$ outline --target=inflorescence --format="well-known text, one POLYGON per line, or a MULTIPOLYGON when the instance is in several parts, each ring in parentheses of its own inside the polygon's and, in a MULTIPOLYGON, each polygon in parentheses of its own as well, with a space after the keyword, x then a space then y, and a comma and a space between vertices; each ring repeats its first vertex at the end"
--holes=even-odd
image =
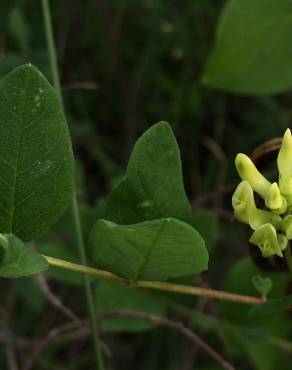
POLYGON ((277 159, 277 163, 279 174, 279 181, 272 183, 265 178, 258 170, 249 157, 244 154, 240 153, 236 156, 235 165, 240 176, 243 181, 237 187, 232 197, 232 205, 234 209, 235 217, 242 222, 248 224, 254 231, 250 239, 251 243, 259 247, 263 257, 269 257, 275 255, 283 257, 283 251, 288 247, 288 240, 292 240, 292 138, 290 129, 287 129, 284 135, 277 159), (257 208, 254 198, 254 191, 265 201, 265 209, 257 208))

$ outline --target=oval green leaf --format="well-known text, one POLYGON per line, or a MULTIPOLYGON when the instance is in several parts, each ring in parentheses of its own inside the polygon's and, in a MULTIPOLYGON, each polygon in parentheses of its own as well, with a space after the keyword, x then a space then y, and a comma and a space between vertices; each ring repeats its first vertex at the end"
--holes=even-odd
POLYGON ((25 241, 33 240, 41 236, 62 214, 67 206, 72 195, 73 183, 73 157, 68 128, 64 116, 61 104, 54 89, 37 69, 30 65, 25 65, 14 70, 0 81, 0 233, 12 233, 25 241))
POLYGON ((225 7, 219 22, 214 49, 209 59, 205 73, 203 77, 203 82, 211 86, 227 90, 232 92, 252 94, 267 94, 281 92, 292 88, 292 70, 291 66, 292 52, 292 0, 230 0, 225 7))
POLYGON ((121 224, 132 224, 165 217, 173 217, 189 223, 191 212, 191 207, 186 195, 183 182, 180 153, 177 143, 171 128, 166 122, 160 122, 148 129, 137 141, 132 152, 128 165, 125 178, 112 193, 108 201, 106 217, 112 221, 121 224))
POLYGON ((99 220, 94 226, 90 234, 90 245, 94 259, 98 267, 112 272, 127 279, 136 280, 164 280, 198 273, 207 269, 208 263, 208 253, 204 241, 196 230, 189 225, 176 219, 168 218, 158 220, 123 226, 104 220, 99 220))

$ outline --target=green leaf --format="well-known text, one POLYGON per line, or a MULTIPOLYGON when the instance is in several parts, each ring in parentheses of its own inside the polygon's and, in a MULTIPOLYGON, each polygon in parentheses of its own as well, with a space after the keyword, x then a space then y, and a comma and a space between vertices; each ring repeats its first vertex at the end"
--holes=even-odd
POLYGON ((283 311, 287 309, 292 303, 292 295, 287 295, 289 296, 284 296, 280 298, 276 299, 270 299, 266 302, 260 305, 255 306, 250 309, 249 311, 249 315, 253 316, 262 315, 269 315, 283 311))
MULTIPOLYGON (((153 297, 148 293, 144 293, 130 286, 128 286, 115 282, 101 281, 97 287, 97 297, 102 297, 102 299, 97 299, 97 307, 99 315, 103 315, 110 310, 115 309, 124 309, 134 311, 142 312, 159 316, 160 317, 165 317, 165 308, 153 297)), ((122 331, 135 332, 149 329, 155 326, 154 324, 141 319, 125 318, 110 318, 101 320, 101 325, 103 330, 112 331, 122 331)))
POLYGON ((203 82, 211 86, 234 92, 254 94, 264 94, 275 93, 291 89, 292 85, 292 71, 291 67, 292 49, 292 0, 230 0, 224 10, 219 22, 214 49, 209 59, 203 79, 203 82))
POLYGON ((266 297, 271 289, 272 287, 272 280, 268 277, 265 278, 259 275, 256 275, 252 276, 252 282, 257 291, 264 297, 266 297))
POLYGON ((0 277, 9 278, 15 278, 27 276, 34 274, 38 272, 46 270, 49 266, 45 258, 41 255, 37 253, 32 252, 26 247, 22 241, 12 234, 0 234, 0 248, 1 252, 0 269, 0 277))
POLYGON ((131 224, 166 217, 173 217, 188 222, 191 212, 191 207, 185 193, 182 174, 180 155, 179 149, 171 128, 166 122, 160 122, 148 129, 137 141, 132 152, 128 165, 125 178, 113 192, 108 201, 106 217, 112 221, 121 224, 131 224))
POLYGON ((105 220, 99 220, 94 226, 90 234, 90 245, 94 259, 98 267, 108 270, 122 277, 134 280, 163 280, 183 276, 190 274, 195 274, 207 269, 208 259, 208 254, 203 240, 196 230, 189 225, 178 220, 170 218, 166 218, 158 220, 131 225, 121 226, 105 220))
POLYGON ((71 199, 73 186, 73 157, 68 129, 61 106, 55 91, 39 71, 30 65, 25 65, 14 70, 0 81, 0 224, 0 233, 13 233, 23 240, 28 241, 40 237, 62 214, 71 199))

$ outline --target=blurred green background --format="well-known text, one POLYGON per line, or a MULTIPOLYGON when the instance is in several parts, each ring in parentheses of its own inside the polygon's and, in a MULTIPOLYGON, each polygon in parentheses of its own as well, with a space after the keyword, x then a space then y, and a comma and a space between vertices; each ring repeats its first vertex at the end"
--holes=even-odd
MULTIPOLYGON (((194 223, 205 239, 210 253, 210 270, 197 280, 196 284, 241 293, 258 295, 251 282, 251 275, 273 276, 276 297, 286 291, 288 279, 285 273, 267 272, 254 265, 249 256, 248 233, 244 226, 234 222, 231 207, 231 195, 238 178, 234 168, 234 159, 237 152, 250 153, 265 141, 282 135, 292 118, 291 93, 252 96, 229 93, 202 85, 202 76, 214 43, 217 21, 226 1, 216 0, 187 0, 183 1, 149 0, 51 0, 51 9, 66 113, 77 161, 78 194, 80 202, 85 236, 97 217, 103 217, 105 198, 123 176, 128 159, 136 139, 151 125, 162 120, 169 122, 175 133, 181 152, 186 190, 194 209, 194 223)), ((123 292, 110 284, 96 284, 101 297, 98 307, 100 312, 119 307, 154 313, 181 321, 192 328, 238 369, 289 369, 289 356, 292 352, 291 333, 291 318, 286 314, 264 320, 246 318, 248 308, 229 303, 223 305, 202 299, 179 297, 163 294, 143 294, 133 298, 131 290, 123 292)), ((90 339, 87 331, 63 333, 40 349, 41 340, 67 319, 49 300, 44 283, 33 277, 16 281, 0 280, 1 329, 0 334, 0 368, 6 370, 53 369, 94 369, 90 339), (10 351, 16 353, 16 368, 10 351)), ((171 329, 162 329, 138 320, 105 320, 102 325, 105 357, 108 369, 129 370, 213 370, 222 368, 171 329)), ((50 72, 40 2, 31 0, 0 0, 0 77, 19 65, 30 62, 35 65, 50 79, 50 72)), ((50 289, 80 317, 87 315, 79 276, 52 268, 46 276, 50 289)), ((78 262, 69 211, 54 228, 48 237, 37 243, 37 248, 46 254, 78 262)))

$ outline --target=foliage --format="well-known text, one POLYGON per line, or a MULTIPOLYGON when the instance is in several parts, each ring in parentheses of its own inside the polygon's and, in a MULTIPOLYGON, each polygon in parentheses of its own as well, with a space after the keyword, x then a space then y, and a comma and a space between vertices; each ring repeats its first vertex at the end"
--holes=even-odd
POLYGON ((125 177, 119 185, 115 188, 108 201, 106 214, 108 219, 121 224, 128 224, 141 222, 147 220, 152 220, 163 217, 175 217, 183 221, 189 222, 191 211, 191 207, 185 193, 182 176, 181 169, 180 153, 175 139, 171 129, 167 123, 162 122, 153 126, 143 134, 134 147, 128 165, 125 177))
POLYGON ((0 113, 1 120, 0 135, 0 170, 1 174, 0 203, 1 207, 0 226, 0 233, 13 233, 26 242, 40 237, 62 214, 72 196, 73 182, 73 162, 71 145, 67 127, 61 106, 54 90, 40 73, 30 65, 26 65, 15 70, 2 79, 0 87, 0 98, 1 102, 0 113))
POLYGON ((14 278, 23 277, 48 269, 49 266, 45 258, 38 254, 32 252, 24 245, 22 241, 12 234, 0 234, 0 277, 10 278, 14 278))
POLYGON ((208 254, 203 241, 198 232, 188 225, 178 220, 170 218, 165 218, 154 221, 141 223, 131 225, 124 225, 120 226, 111 222, 103 220, 99 220, 95 225, 90 235, 90 244, 92 248, 94 259, 98 266, 104 269, 131 280, 164 280, 198 273, 207 269, 208 259, 208 254))
POLYGON ((2 2, 0 16, 0 86, 0 290, 0 368, 39 369, 94 369, 95 363, 86 317, 87 309, 81 287, 83 281, 81 272, 90 274, 90 283, 94 289, 94 299, 106 369, 189 369, 206 370, 224 368, 272 370, 281 365, 281 369, 289 370, 291 361, 291 280, 292 258, 289 254, 290 224, 290 162, 285 139, 278 158, 279 180, 273 169, 280 143, 277 139, 260 146, 265 141, 282 135, 291 122, 290 92, 292 81, 290 66, 291 44, 291 1, 260 0, 196 1, 174 2, 160 1, 124 1, 51 2, 53 23, 63 94, 63 108, 57 93, 47 80, 53 80, 43 28, 43 16, 35 17, 39 6, 30 0, 2 2), (88 265, 82 266, 69 206, 73 191, 77 193, 88 265), (235 163, 243 180, 232 199, 236 217, 254 229, 251 241, 260 246, 263 253, 249 244, 245 226, 233 221, 231 199, 237 178, 233 160, 238 152, 250 153, 259 147, 251 156, 258 170, 241 153, 235 163), (72 143, 76 158, 73 162, 72 143))
POLYGON ((208 63, 204 77, 204 81, 208 84, 234 92, 254 94, 270 94, 290 90, 292 86, 292 75, 289 61, 292 55, 292 47, 290 43, 292 0, 282 0, 280 6, 278 0, 230 0, 222 13, 218 28, 215 46, 208 63))

